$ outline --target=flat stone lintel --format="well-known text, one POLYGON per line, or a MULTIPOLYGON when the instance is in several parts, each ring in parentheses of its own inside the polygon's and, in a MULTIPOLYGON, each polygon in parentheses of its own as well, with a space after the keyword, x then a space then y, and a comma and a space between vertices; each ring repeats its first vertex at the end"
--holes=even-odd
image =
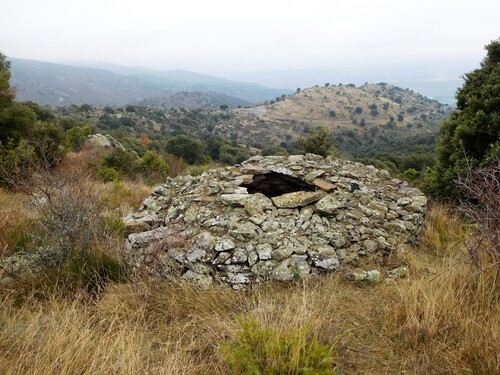
POLYGON ((240 169, 240 173, 244 174, 245 175, 257 175, 268 174, 272 171, 269 169, 257 166, 248 166, 240 169))
POLYGON ((330 192, 336 189, 337 188, 336 185, 330 183, 322 179, 321 179, 318 178, 313 180, 313 185, 323 190, 323 191, 330 192))

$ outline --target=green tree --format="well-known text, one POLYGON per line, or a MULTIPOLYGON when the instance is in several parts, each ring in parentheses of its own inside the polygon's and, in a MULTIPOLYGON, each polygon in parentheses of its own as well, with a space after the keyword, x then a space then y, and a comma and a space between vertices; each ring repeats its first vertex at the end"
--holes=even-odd
POLYGON ((138 158, 136 154, 130 151, 126 151, 120 148, 116 148, 103 158, 102 165, 103 167, 112 168, 122 174, 126 176, 133 176, 137 170, 138 166, 138 158))
POLYGON ((310 133, 306 138, 299 139, 299 143, 301 144, 304 153, 311 153, 319 155, 324 157, 335 152, 330 135, 324 128, 320 128, 317 132, 310 133))
POLYGON ((68 141, 72 149, 76 151, 80 150, 83 146, 88 136, 92 134, 92 129, 90 125, 84 125, 82 126, 75 126, 69 129, 66 133, 68 141))
POLYGON ((169 172, 169 166, 161 156, 154 152, 148 150, 139 161, 139 169, 151 182, 155 183, 164 180, 167 176, 169 172))
POLYGON ((11 90, 9 81, 11 76, 10 69, 10 62, 7 60, 5 55, 0 52, 0 111, 6 107, 10 106, 14 99, 14 92, 15 91, 11 90))
POLYGON ((166 151, 174 155, 183 159, 190 164, 193 164, 203 162, 205 159, 205 146, 203 142, 199 140, 193 139, 183 134, 180 134, 168 141, 166 147, 166 151))
POLYGON ((215 135, 210 137, 209 137, 206 143, 206 151, 210 157, 214 160, 219 160, 220 149, 222 145, 226 144, 228 142, 221 137, 222 136, 215 135))
POLYGON ((486 46, 487 54, 479 68, 474 70, 463 77, 465 81, 463 86, 456 93, 457 109, 442 126, 440 135, 436 149, 437 158, 435 166, 428 175, 426 181, 427 190, 439 198, 457 198, 459 194, 454 182, 459 176, 464 176, 470 168, 481 167, 487 167, 500 158, 500 38, 486 46))

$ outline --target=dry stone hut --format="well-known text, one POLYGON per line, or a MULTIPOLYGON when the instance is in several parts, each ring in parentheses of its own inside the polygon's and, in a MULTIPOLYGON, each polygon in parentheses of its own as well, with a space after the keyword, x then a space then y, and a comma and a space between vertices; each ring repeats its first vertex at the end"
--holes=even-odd
POLYGON ((211 170, 199 176, 181 176, 169 180, 145 200, 140 211, 124 219, 129 234, 126 244, 127 263, 135 273, 167 278, 174 273, 181 273, 183 277, 206 286, 215 281, 229 284, 235 288, 272 279, 286 281, 324 272, 357 266, 367 260, 379 263, 400 244, 415 242, 422 230, 426 200, 421 191, 398 179, 392 178, 387 171, 349 161, 308 154, 285 157, 271 156, 256 156, 236 166, 211 170))

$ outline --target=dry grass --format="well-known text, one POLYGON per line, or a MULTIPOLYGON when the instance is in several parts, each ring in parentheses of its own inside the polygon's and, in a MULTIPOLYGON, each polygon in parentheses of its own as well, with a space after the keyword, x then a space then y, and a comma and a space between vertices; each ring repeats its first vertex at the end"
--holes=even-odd
POLYGON ((500 328, 499 286, 493 272, 477 273, 467 257, 462 245, 467 232, 457 216, 447 208, 435 205, 429 216, 429 229, 421 247, 408 254, 406 259, 412 271, 411 279, 363 287, 348 283, 339 275, 308 279, 294 284, 271 284, 245 292, 234 292, 221 286, 201 290, 183 283, 130 283, 110 285, 97 300, 77 295, 54 295, 47 299, 27 297, 22 301, 3 295, 0 311, 0 373, 17 374, 88 374, 92 373, 121 374, 228 374, 230 370, 221 351, 224 344, 236 339, 241 319, 252 319, 263 327, 271 327, 278 333, 309 325, 312 335, 324 344, 333 346, 338 354, 337 372, 344 374, 491 374, 499 372, 500 328))

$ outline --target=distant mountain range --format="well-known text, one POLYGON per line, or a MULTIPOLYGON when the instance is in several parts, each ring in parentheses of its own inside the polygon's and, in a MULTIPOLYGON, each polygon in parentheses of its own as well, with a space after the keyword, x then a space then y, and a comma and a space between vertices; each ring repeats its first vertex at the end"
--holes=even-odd
POLYGON ((162 72, 141 68, 129 68, 108 64, 103 66, 110 70, 92 67, 81 67, 30 60, 10 58, 12 75, 11 85, 15 87, 18 100, 29 100, 42 105, 57 106, 64 106, 74 104, 83 104, 121 106, 131 103, 136 103, 148 99, 166 98, 179 92, 193 92, 214 93, 222 95, 211 98, 212 106, 219 98, 224 100, 218 105, 241 101, 241 105, 256 103, 275 98, 284 94, 289 94, 293 90, 283 89, 273 89, 254 83, 234 81, 182 70, 175 70, 162 72))

